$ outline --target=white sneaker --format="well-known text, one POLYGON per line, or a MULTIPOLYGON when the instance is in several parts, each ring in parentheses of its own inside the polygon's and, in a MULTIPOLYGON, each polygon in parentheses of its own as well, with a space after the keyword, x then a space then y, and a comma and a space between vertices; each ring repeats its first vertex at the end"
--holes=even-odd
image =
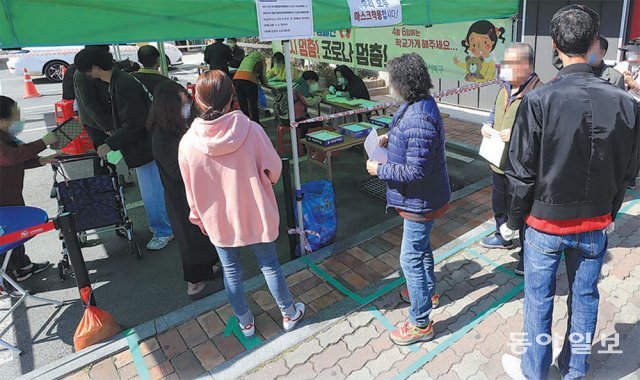
POLYGON ((301 302, 295 304, 296 312, 293 317, 283 316, 283 327, 285 332, 288 332, 294 329, 299 322, 303 319, 305 311, 305 304, 301 302))
POLYGON ((252 318, 252 322, 244 325, 238 322, 238 324, 243 334, 246 338, 250 338, 254 336, 255 334, 255 322, 252 318))
POLYGON ((505 353, 502 357, 502 362, 503 368, 509 377, 514 380, 526 380, 526 379, 522 372, 521 367, 521 359, 514 356, 505 353))
POLYGON ((154 236, 148 243, 145 249, 153 251, 160 250, 164 248, 174 239, 174 235, 171 235, 167 237, 158 237, 154 236))

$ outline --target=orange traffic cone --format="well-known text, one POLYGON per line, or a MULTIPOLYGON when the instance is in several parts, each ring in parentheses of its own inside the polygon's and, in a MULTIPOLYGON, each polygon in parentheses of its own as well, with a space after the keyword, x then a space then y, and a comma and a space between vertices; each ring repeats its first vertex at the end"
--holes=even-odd
POLYGON ((24 74, 25 86, 25 94, 23 98, 28 99, 26 98, 40 97, 41 95, 36 88, 31 78, 28 73, 26 68, 23 69, 24 74))

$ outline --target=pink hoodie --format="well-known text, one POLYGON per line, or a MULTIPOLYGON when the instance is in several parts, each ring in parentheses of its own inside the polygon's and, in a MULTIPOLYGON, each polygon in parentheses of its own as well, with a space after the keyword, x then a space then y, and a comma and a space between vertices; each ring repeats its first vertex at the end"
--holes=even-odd
POLYGON ((279 233, 279 211, 272 185, 278 181, 282 167, 281 160, 268 137, 261 126, 253 122, 240 111, 233 111, 213 121, 206 121, 197 117, 182 139, 179 148, 179 163, 186 190, 187 199, 191 209, 190 220, 204 232, 215 246, 226 247, 238 247, 275 241, 279 233))

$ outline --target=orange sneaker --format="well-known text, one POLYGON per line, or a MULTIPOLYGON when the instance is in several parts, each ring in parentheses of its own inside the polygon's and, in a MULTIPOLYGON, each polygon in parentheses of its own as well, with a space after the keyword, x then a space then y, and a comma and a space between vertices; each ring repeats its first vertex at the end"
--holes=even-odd
MULTIPOLYGON (((408 290, 406 287, 401 290, 400 295, 401 299, 406 302, 410 304, 409 292, 408 294, 408 290)), ((439 304, 440 294, 436 292, 432 297, 432 309, 434 309, 438 308, 439 304)))
POLYGON ((424 342, 432 340, 435 335, 433 328, 433 323, 431 320, 427 327, 421 328, 415 326, 408 321, 407 321, 401 326, 390 333, 390 338, 395 344, 403 346, 410 345, 419 342, 424 342))

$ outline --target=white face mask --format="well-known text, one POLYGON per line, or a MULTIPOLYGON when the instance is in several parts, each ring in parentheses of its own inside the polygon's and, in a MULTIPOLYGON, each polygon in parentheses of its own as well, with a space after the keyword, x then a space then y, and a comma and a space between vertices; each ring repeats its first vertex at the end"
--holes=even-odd
POLYGON ((513 69, 506 67, 504 67, 500 69, 500 76, 504 81, 509 82, 513 80, 514 76, 514 74, 513 69))
POLYGON ((319 86, 318 83, 313 83, 309 85, 309 91, 312 92, 317 92, 319 90, 319 86))
POLYGON ((393 86, 389 86, 389 96, 395 100, 395 101, 400 102, 404 101, 403 97, 401 96, 393 86))
POLYGON ((182 106, 181 114, 182 114, 183 119, 186 119, 185 120, 189 118, 191 114, 191 105, 188 103, 184 103, 182 106))
POLYGON ((345 78, 343 77, 339 77, 341 78, 337 78, 337 83, 342 86, 346 85, 347 82, 345 78))
POLYGON ((236 47, 236 43, 229 43, 228 46, 233 49, 234 48, 236 47))
POLYGON ((627 60, 630 61, 634 61, 637 66, 637 61, 639 61, 640 59, 640 53, 634 52, 629 52, 627 55, 627 60))
POLYGON ((8 133, 12 136, 16 136, 24 131, 25 126, 25 122, 21 120, 19 120, 13 122, 8 129, 8 133))

